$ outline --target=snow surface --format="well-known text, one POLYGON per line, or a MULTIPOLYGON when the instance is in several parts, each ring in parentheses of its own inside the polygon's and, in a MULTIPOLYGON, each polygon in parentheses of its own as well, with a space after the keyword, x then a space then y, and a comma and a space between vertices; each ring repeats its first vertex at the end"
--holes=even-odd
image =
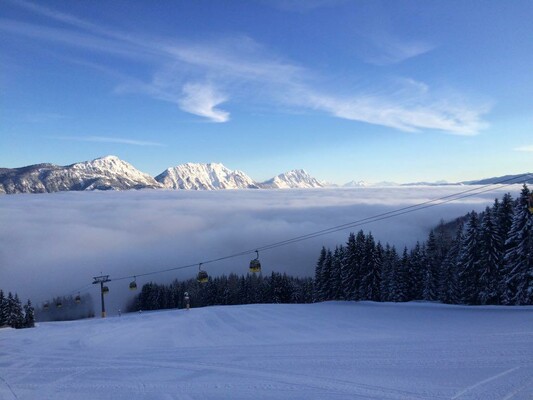
POLYGON ((41 323, 37 328, 17 331, 10 329, 0 329, 0 399, 129 399, 381 399, 385 400, 448 399, 519 400, 533 398, 533 307, 470 307, 420 303, 396 304, 384 303, 327 302, 307 305, 258 305, 209 307, 200 309, 137 313, 111 318, 69 322, 41 323))

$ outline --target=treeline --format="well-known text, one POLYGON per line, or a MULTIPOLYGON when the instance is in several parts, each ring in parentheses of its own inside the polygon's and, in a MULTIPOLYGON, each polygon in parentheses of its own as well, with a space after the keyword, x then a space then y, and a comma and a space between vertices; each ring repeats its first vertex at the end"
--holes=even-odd
POLYGON ((263 303, 311 303, 314 299, 313 279, 292 277, 287 275, 273 272, 268 276, 249 274, 245 276, 239 276, 235 274, 224 275, 209 279, 208 283, 200 284, 194 279, 183 281, 174 280, 170 285, 151 283, 144 284, 141 291, 128 307, 128 311, 149 310, 176 308, 185 308, 184 297, 185 292, 189 293, 191 307, 199 307, 215 305, 229 305, 263 303))
POLYGON ((88 318, 92 318, 95 316, 92 298, 90 294, 80 295, 79 303, 75 301, 75 297, 71 296, 65 296, 55 297, 43 303, 42 305, 35 308, 35 319, 40 322, 49 321, 67 321, 88 318))
POLYGON ((506 194, 480 213, 472 212, 447 224, 442 223, 430 232, 426 241, 400 251, 388 244, 383 245, 369 233, 359 232, 350 234, 346 243, 332 249, 322 248, 316 265, 314 278, 296 278, 276 273, 266 276, 256 275, 238 276, 234 274, 212 278, 205 284, 200 284, 195 280, 175 281, 168 285, 149 283, 143 286, 141 292, 128 307, 128 311, 185 307, 183 294, 188 291, 192 307, 257 303, 308 303, 316 301, 338 300, 403 302, 416 300, 435 301, 451 304, 490 305, 522 305, 533 304, 533 217, 528 209, 529 189, 525 184, 518 199, 506 194))
POLYGON ((34 327, 34 309, 29 299, 23 306, 17 294, 8 293, 7 298, 4 293, 0 288, 0 328, 5 327, 11 327, 17 329, 34 327))
POLYGON ((334 250, 323 248, 315 268, 315 300, 365 300, 401 302, 415 300, 438 301, 451 304, 489 304, 522 305, 533 304, 533 217, 528 209, 529 188, 525 185, 516 201, 508 194, 480 213, 472 212, 462 219, 456 234, 450 234, 446 226, 442 224, 431 232, 424 243, 418 243, 409 251, 406 247, 400 252, 393 246, 376 243, 372 235, 362 232, 350 235, 346 244, 337 246, 334 250))

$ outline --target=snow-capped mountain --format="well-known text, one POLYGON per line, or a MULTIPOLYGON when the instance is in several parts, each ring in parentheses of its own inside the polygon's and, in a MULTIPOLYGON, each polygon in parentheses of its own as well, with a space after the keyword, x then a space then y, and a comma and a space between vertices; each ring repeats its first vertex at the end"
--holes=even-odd
POLYGON ((325 186, 316 179, 309 175, 305 170, 301 169, 297 169, 278 175, 275 177, 262 183, 261 186, 265 188, 277 188, 281 189, 294 188, 320 188, 325 186))
POLYGON ((372 184, 368 182, 364 181, 359 181, 353 180, 343 185, 343 187, 355 188, 356 187, 365 187, 372 186, 372 184))
POLYGON ((242 171, 228 169, 222 163, 210 163, 206 164, 198 163, 186 163, 175 167, 169 168, 155 178, 159 182, 166 188, 175 189, 198 190, 240 189, 255 189, 259 188, 258 184, 242 171))
POLYGON ((60 166, 52 164, 40 164, 19 168, 10 169, 6 168, 0 168, 0 192, 9 194, 18 193, 39 193, 63 191, 102 190, 120 190, 150 188, 158 188, 162 186, 151 176, 141 172, 128 163, 115 156, 106 156, 95 160, 77 163, 66 166, 60 166))
POLYGON ((499 183, 520 183, 533 184, 533 173, 524 173, 526 174, 508 175, 502 176, 470 181, 464 181, 460 184, 469 185, 483 185, 499 183))

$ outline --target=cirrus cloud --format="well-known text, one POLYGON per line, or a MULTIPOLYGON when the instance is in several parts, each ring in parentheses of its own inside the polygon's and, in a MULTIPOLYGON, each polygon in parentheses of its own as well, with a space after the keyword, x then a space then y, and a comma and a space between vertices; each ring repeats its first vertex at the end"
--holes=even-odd
MULTIPOLYGON (((204 42, 142 36, 106 27, 69 14, 23 0, 11 3, 67 27, 63 28, 5 19, 0 20, 0 31, 34 40, 52 42, 58 45, 74 47, 90 52, 99 52, 134 61, 150 69, 151 79, 124 76, 117 85, 116 93, 138 92, 156 99, 174 103, 183 111, 216 122, 230 121, 230 112, 219 108, 220 104, 234 102, 245 106, 250 103, 257 103, 277 110, 294 107, 310 112, 319 111, 334 117, 388 127, 404 131, 436 130, 452 134, 475 135, 488 125, 483 116, 490 111, 490 103, 451 98, 428 83, 407 84, 398 92, 396 85, 383 88, 384 77, 370 78, 364 82, 365 86, 379 88, 369 92, 356 89, 350 94, 334 89, 348 86, 343 82, 324 76, 319 72, 273 53, 250 37, 240 35, 204 42)), ((402 41, 388 33, 366 38, 378 51, 380 57, 368 61, 378 64, 396 63, 425 53, 435 48, 430 44, 417 40, 402 41)), ((407 76, 405 82, 417 82, 407 76)))

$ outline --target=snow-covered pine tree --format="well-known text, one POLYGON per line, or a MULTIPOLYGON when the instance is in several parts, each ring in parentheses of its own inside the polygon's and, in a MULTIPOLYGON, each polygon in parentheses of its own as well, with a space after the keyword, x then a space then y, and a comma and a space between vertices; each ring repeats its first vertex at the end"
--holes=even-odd
POLYGON ((394 301, 397 291, 398 291, 396 278, 399 262, 399 257, 397 252, 394 246, 391 247, 387 242, 385 249, 383 259, 382 270, 381 289, 380 287, 381 295, 381 301, 394 301))
POLYGON ((320 296, 323 301, 331 300, 333 293, 331 282, 332 268, 332 253, 329 248, 326 253, 326 256, 324 261, 324 265, 322 269, 321 279, 322 283, 321 287, 320 296))
POLYGON ((451 246, 441 266, 439 277, 439 300, 444 303, 449 304, 460 304, 459 275, 459 260, 461 245, 463 239, 462 232, 462 227, 460 227, 456 238, 452 240, 451 246))
POLYGON ((513 222, 514 212, 514 201, 510 193, 505 193, 500 203, 495 201, 494 205, 495 219, 499 232, 499 235, 504 245, 506 241, 513 222))
POLYGON ((356 280, 354 267, 355 263, 353 257, 354 252, 355 253, 355 233, 350 233, 345 247, 343 247, 343 258, 341 266, 341 283, 342 293, 343 299, 348 300, 353 300, 355 296, 354 289, 356 280))
POLYGON ((22 305, 17 293, 16 292, 13 298, 13 305, 11 309, 11 317, 12 327, 18 329, 22 328, 24 323, 24 317, 23 312, 22 305))
POLYGON ((382 265, 381 260, 383 250, 380 244, 380 254, 378 254, 378 250, 373 236, 370 232, 366 237, 361 270, 362 276, 360 294, 362 300, 366 300, 379 301, 380 297, 380 292, 381 270, 382 265))
POLYGON ((324 283, 323 285, 322 276, 323 270, 327 252, 326 248, 322 247, 317 263, 315 267, 315 282, 314 287, 315 293, 314 297, 316 302, 324 301, 324 298, 322 296, 324 283))
POLYGON ((364 233, 361 229, 356 235, 350 233, 346 248, 346 267, 348 270, 347 278, 343 282, 343 291, 348 300, 360 300, 361 298, 359 291, 361 286, 361 264, 363 257, 365 242, 366 238, 364 233))
POLYGON ((425 265, 425 257, 424 250, 418 241, 414 248, 410 251, 409 260, 407 267, 407 282, 406 291, 407 301, 414 300, 419 300, 423 298, 423 285, 425 265))
POLYGON ((30 328, 35 326, 35 324, 34 309, 30 300, 28 300, 26 304, 24 306, 24 320, 23 327, 26 328, 30 328))
POLYGON ((498 227, 493 220, 493 212, 488 206, 482 216, 480 231, 481 258, 479 274, 479 291, 478 304, 498 304, 500 296, 499 291, 499 275, 502 258, 501 240, 498 227))
POLYGON ((9 292, 5 302, 4 313, 4 320, 6 325, 11 327, 13 326, 15 322, 14 315, 14 307, 15 309, 13 293, 9 292))
POLYGON ((381 283, 383 267, 384 249, 380 241, 377 242, 375 253, 374 251, 375 258, 374 258, 372 278, 370 280, 370 286, 372 290, 370 296, 370 300, 375 301, 381 301, 381 283))
POLYGON ((505 268, 504 266, 503 275, 505 282, 505 291, 503 294, 503 300, 504 304, 533 304, 533 216, 528 212, 527 203, 530 192, 526 184, 524 185, 519 198, 515 204, 513 220, 506 243, 506 250, 504 258, 505 268))
POLYGON ((337 246, 333 254, 332 261, 332 267, 330 276, 331 298, 335 300, 344 300, 344 293, 342 283, 342 268, 344 260, 344 250, 342 246, 337 246))
POLYGON ((423 299, 429 301, 434 301, 438 299, 438 274, 441 264, 439 250, 435 234, 432 229, 429 234, 426 244, 426 248, 423 271, 424 275, 423 284, 423 299))
POLYGON ((409 255, 407 247, 404 247, 403 253, 401 258, 397 266, 398 267, 395 272, 395 284, 396 286, 392 300, 392 301, 397 302, 404 302, 409 300, 409 284, 410 284, 408 275, 409 271, 409 266, 410 262, 409 255))
POLYGON ((477 304, 479 289, 479 275, 481 259, 481 253, 479 243, 479 229, 478 216, 473 210, 469 215, 465 230, 464 239, 462 242, 459 259, 459 286, 461 294, 461 302, 465 304, 477 304))
POLYGON ((5 297, 4 293, 0 288, 0 328, 6 325, 7 325, 7 313, 4 313, 4 310, 7 306, 7 300, 5 297))

